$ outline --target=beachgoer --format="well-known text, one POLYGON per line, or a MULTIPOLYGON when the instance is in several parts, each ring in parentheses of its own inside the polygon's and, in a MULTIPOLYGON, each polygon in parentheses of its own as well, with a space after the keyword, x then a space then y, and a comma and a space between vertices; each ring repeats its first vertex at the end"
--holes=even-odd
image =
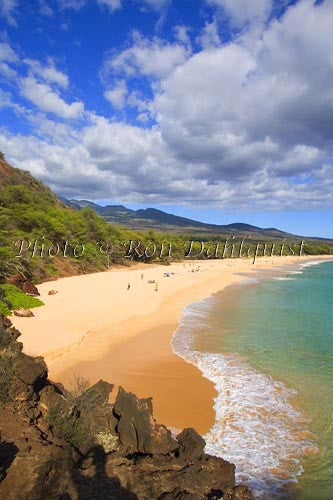
POLYGON ((128 289, 129 291, 131 286, 130 283, 128 283, 127 287, 127 291, 128 289))

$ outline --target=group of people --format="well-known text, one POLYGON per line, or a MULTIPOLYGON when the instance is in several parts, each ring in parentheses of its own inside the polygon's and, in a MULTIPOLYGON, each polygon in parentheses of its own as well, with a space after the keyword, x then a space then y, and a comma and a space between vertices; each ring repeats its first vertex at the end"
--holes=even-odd
MULTIPOLYGON (((154 280, 149 280, 148 283, 154 283, 155 285, 155 291, 158 291, 158 283, 154 280)), ((131 288, 131 285, 129 281, 128 283, 127 288, 128 292, 131 288)), ((144 274, 142 273, 140 277, 141 277, 141 280, 145 279, 144 278, 144 274)))

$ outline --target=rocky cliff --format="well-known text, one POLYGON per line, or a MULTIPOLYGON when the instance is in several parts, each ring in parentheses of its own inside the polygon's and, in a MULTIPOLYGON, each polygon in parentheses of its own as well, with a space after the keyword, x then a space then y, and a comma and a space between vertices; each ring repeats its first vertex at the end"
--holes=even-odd
POLYGON ((0 499, 13 500, 23 499, 28 500, 57 499, 61 500, 106 499, 150 500, 175 499, 198 500, 203 499, 252 500, 251 492, 245 486, 235 486, 235 466, 222 459, 204 454, 205 441, 192 429, 185 429, 175 439, 167 428, 153 420, 152 399, 140 399, 120 388, 114 403, 109 405, 109 395, 113 388, 111 384, 101 381, 87 389, 82 380, 77 380, 76 390, 70 392, 49 380, 46 366, 42 358, 33 358, 22 353, 22 345, 17 340, 20 334, 7 319, 0 318, 0 499))

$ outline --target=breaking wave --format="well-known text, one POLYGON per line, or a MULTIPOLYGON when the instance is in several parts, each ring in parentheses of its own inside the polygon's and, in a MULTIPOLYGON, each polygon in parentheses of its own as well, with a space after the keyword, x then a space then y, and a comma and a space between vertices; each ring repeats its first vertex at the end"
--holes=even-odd
POLYGON ((193 348, 196 336, 202 328, 214 328, 207 320, 207 315, 215 303, 216 298, 212 297, 186 307, 178 327, 173 336, 172 345, 174 352, 188 362, 198 367, 206 378, 213 382, 218 395, 215 399, 214 408, 216 417, 214 425, 204 437, 206 441, 206 451, 211 454, 222 457, 236 465, 236 480, 249 486, 257 499, 270 499, 283 497, 291 485, 297 483, 297 477, 303 472, 302 459, 307 455, 318 453, 313 436, 306 430, 307 422, 303 415, 292 406, 291 399, 296 393, 271 377, 252 368, 245 360, 234 354, 211 353, 201 352, 193 348))

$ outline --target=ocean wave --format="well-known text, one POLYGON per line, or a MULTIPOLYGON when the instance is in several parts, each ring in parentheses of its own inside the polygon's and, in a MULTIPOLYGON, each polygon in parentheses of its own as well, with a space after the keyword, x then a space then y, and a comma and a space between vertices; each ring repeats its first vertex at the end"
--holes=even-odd
POLYGON ((300 264, 300 266, 304 268, 318 265, 325 262, 333 262, 333 260, 331 259, 326 259, 321 260, 317 260, 311 261, 304 263, 300 264))
POLYGON ((253 278, 254 277, 249 277, 235 284, 234 286, 247 286, 245 285, 260 283, 262 281, 259 277, 253 278))
POLYGON ((276 277, 273 279, 281 281, 287 281, 294 280, 294 278, 286 277, 276 277))
POLYGON ((236 465, 236 481, 247 485, 252 489, 257 499, 270 499, 283 496, 290 485, 297 482, 297 477, 303 472, 302 459, 308 454, 317 452, 314 440, 310 434, 306 432, 307 422, 301 413, 294 408, 290 402, 295 392, 279 382, 249 366, 245 360, 234 354, 208 353, 200 352, 192 347, 197 329, 204 326, 207 313, 214 303, 214 297, 187 307, 172 340, 172 346, 176 354, 199 368, 205 377, 213 382, 218 394, 215 400, 214 408, 216 416, 214 426, 204 437, 206 441, 206 451, 211 454, 222 457, 236 465))

